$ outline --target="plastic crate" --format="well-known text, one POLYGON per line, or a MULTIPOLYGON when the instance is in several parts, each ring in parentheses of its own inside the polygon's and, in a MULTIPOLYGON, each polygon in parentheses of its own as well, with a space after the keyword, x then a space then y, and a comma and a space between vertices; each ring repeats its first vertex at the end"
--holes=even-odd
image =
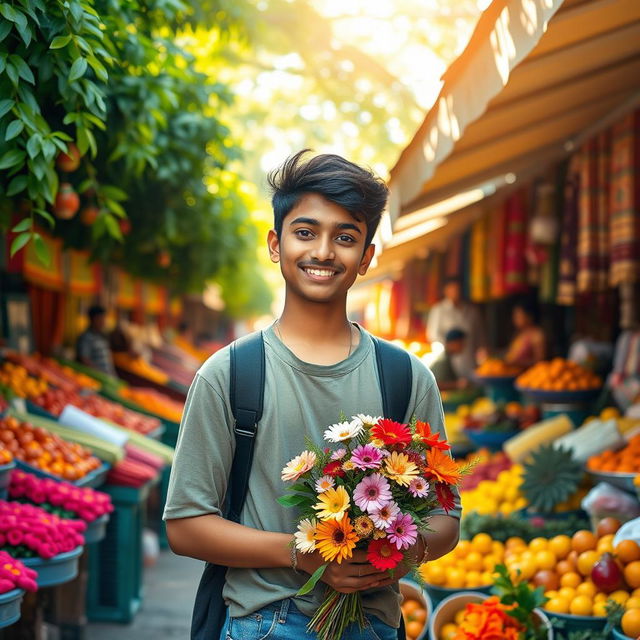
POLYGON ((89 577, 87 593, 87 616, 89 620, 94 621, 127 623, 131 621, 141 605, 143 598, 142 572, 143 568, 142 537, 147 499, 154 481, 138 489, 111 485, 105 485, 101 490, 109 494, 114 505, 106 530, 106 535, 101 542, 89 546, 89 577))
POLYGON ((0 466, 0 499, 6 499, 8 494, 8 488, 10 483, 11 475, 12 470, 15 468, 15 460, 0 466))
POLYGON ((0 628, 10 626, 19 620, 21 613, 20 607, 25 590, 15 589, 0 595, 0 628))

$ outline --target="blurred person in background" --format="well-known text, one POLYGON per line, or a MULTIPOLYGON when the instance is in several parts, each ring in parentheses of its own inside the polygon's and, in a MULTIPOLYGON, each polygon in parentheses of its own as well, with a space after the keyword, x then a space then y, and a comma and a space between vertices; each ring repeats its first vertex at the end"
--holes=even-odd
POLYGON ((461 330, 465 333, 464 347, 460 352, 451 356, 451 362, 457 376, 463 378, 470 379, 476 367, 476 355, 480 360, 485 346, 483 323, 480 313, 476 306, 462 298, 461 283, 458 278, 448 278, 445 282, 443 291, 444 299, 433 306, 429 313, 427 324, 427 341, 432 342, 439 342, 445 345, 447 332, 455 328, 461 330))
POLYGON ((106 312, 105 308, 99 305, 93 305, 88 309, 89 327, 78 337, 76 347, 78 362, 87 366, 98 370, 115 377, 116 375, 109 340, 104 331, 105 325, 106 312))
POLYGON ((466 340, 466 334, 461 328, 453 328, 446 333, 445 338, 444 349, 431 364, 430 368, 436 380, 438 387, 441 391, 464 389, 469 387, 470 383, 469 379, 458 375, 453 366, 452 359, 464 351, 466 340))
POLYGON ((630 417, 640 417, 640 324, 635 324, 622 332, 616 342, 613 366, 608 382, 613 396, 618 407, 630 417))
POLYGON ((506 363, 525 369, 540 361, 545 359, 547 350, 547 340, 544 332, 538 323, 538 308, 534 301, 524 299, 517 302, 512 309, 512 320, 516 333, 509 346, 505 358, 506 363))

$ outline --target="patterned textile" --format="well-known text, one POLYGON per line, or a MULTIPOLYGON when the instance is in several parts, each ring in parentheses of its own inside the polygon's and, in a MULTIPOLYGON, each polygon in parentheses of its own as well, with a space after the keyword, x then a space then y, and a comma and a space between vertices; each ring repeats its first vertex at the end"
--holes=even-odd
POLYGON ((622 283, 640 281, 640 110, 625 118, 612 127, 611 183, 610 198, 611 222, 610 243, 611 259, 609 284, 615 287, 622 283))
POLYGON ((454 277, 460 277, 461 275, 462 252, 463 248, 462 243, 462 235, 457 235, 449 241, 449 245, 445 255, 445 278, 454 277))
POLYGON ((47 234, 40 229, 37 229, 44 243, 48 250, 50 257, 50 264, 46 265, 41 262, 37 255, 34 242, 30 242, 25 246, 24 255, 23 274, 27 281, 39 287, 55 291, 62 291, 64 284, 62 262, 62 241, 47 234))
POLYGON ((94 295, 98 293, 100 289, 100 266, 96 263, 91 264, 89 261, 89 252, 70 250, 67 252, 69 261, 69 281, 68 286, 71 293, 75 295, 94 295))
POLYGON ((428 269, 426 289, 426 301, 428 306, 431 306, 437 303, 441 297, 441 288, 443 277, 443 254, 435 252, 433 252, 429 255, 428 262, 428 269))
POLYGON ((560 243, 559 274, 557 297, 557 304, 569 306, 573 305, 576 299, 577 248, 578 204, 579 185, 580 179, 577 169, 578 156, 574 156, 570 164, 565 184, 564 195, 564 207, 561 230, 560 243))
POLYGON ((116 292, 116 304, 119 308, 132 309, 140 304, 140 296, 138 295, 139 287, 136 286, 136 283, 132 277, 123 271, 118 269, 116 273, 116 292))
POLYGON ((470 299, 475 302, 485 302, 488 298, 487 253, 486 249, 489 235, 489 220, 488 216, 484 216, 473 224, 471 232, 470 255, 470 299))
POLYGON ((578 262, 577 283, 578 291, 603 291, 608 287, 609 267, 609 172, 611 145, 610 131, 606 131, 587 143, 580 152, 580 179, 577 251, 578 262))
POLYGON ((505 290, 507 294, 519 293, 527 289, 527 267, 526 256, 527 234, 527 216, 525 202, 526 193, 522 189, 508 198, 505 204, 506 223, 504 268, 505 290))
POLYGON ((490 298, 497 299, 504 297, 506 293, 504 268, 505 260, 506 226, 506 210, 503 205, 492 213, 490 225, 491 232, 487 244, 487 253, 488 257, 487 262, 490 281, 490 298))

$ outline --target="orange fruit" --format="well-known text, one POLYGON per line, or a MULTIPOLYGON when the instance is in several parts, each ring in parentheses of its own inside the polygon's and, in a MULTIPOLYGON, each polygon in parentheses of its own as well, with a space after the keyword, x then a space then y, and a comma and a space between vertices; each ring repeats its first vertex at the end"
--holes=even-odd
POLYGON ((544 609, 553 613, 558 613, 565 614, 569 612, 569 601, 565 598, 559 595, 549 600, 544 606, 544 609))
POLYGON ((535 561, 538 569, 553 569, 555 566, 557 561, 555 555, 551 551, 545 550, 541 550, 536 553, 535 557, 535 561))
POLYGON ((483 570, 484 568, 482 555, 476 551, 470 551, 467 556, 464 563, 466 568, 470 570, 479 571, 483 570))
POLYGON ((492 550, 492 540, 491 536, 486 533, 480 533, 477 534, 472 538, 471 543, 473 549, 481 554, 489 554, 492 550))
POLYGON ((432 563, 427 563, 423 575, 426 582, 437 586, 445 584, 446 580, 446 573, 444 568, 440 565, 432 563))
POLYGON ((466 540, 460 540, 457 545, 453 552, 454 556, 457 558, 465 558, 472 549, 470 541, 466 540))
POLYGON ((598 540, 596 549, 598 553, 602 554, 606 552, 610 553, 614 553, 613 544, 613 540, 616 534, 606 534, 598 540))
POLYGON ((629 610, 623 614, 621 622, 622 632, 628 636, 635 638, 640 635, 640 610, 629 610))
POLYGON ((573 536, 571 541, 572 545, 572 549, 580 553, 591 550, 595 550, 597 545, 597 540, 595 535, 590 530, 578 530, 573 536))
POLYGON ((629 610, 630 609, 640 609, 640 598, 631 596, 625 603, 625 609, 629 610))
POLYGON ((547 550, 548 546, 548 540, 542 537, 536 537, 530 541, 529 545, 529 549, 534 552, 543 551, 547 550))
POLYGON ((624 577, 627 584, 632 589, 640 588, 640 561, 634 561, 624 566, 624 577))
POLYGON ((578 558, 577 565, 578 571, 584 576, 590 575, 592 569, 595 564, 599 559, 599 555, 596 551, 592 550, 588 550, 581 553, 578 558))
POLYGON ((615 548, 615 554, 620 561, 624 564, 628 564, 640 560, 640 547, 634 540, 622 540, 615 548))
POLYGON ((424 625, 423 623, 416 621, 411 621, 406 624, 406 633, 408 637, 417 638, 422 632, 424 625))
POLYGON ((465 579, 466 587, 477 587, 482 585, 482 580, 480 571, 467 571, 465 579))
POLYGON ((447 623, 441 628, 440 633, 440 640, 453 640, 458 632, 458 628, 455 624, 451 623, 447 623))
POLYGON ((621 522, 617 519, 612 517, 606 517, 598 522, 596 529, 596 535, 600 538, 605 535, 610 534, 615 534, 621 526, 621 522))
POLYGON ((559 535, 550 539, 548 545, 549 550, 553 552, 559 560, 562 560, 568 556, 572 548, 571 538, 566 535, 559 535))
POLYGON ((590 598, 584 595, 578 595, 571 601, 569 610, 571 614, 575 615, 584 616, 592 616, 593 606, 592 602, 590 598))
POLYGON ((465 575, 463 571, 459 569, 453 568, 447 572, 447 579, 445 585, 446 587, 453 588, 462 589, 465 585, 465 575))
POLYGON ((597 592, 596 586, 591 582, 583 582, 576 588, 576 592, 581 595, 585 595, 593 599, 597 592))
POLYGON ((619 604, 624 606, 629 598, 629 592, 622 590, 617 590, 607 595, 608 599, 618 603, 619 604))
POLYGON ((411 616, 416 610, 421 608, 421 603, 415 599, 407 599, 402 603, 401 607, 403 614, 407 617, 411 616))
POLYGON ((560 560, 557 564, 555 568, 556 573, 561 576, 574 570, 574 566, 570 563, 564 560, 560 560))
POLYGON ((515 536, 508 538, 505 544, 507 550, 516 547, 526 547, 526 544, 523 538, 515 536))
POLYGON ((558 592, 558 596, 565 598, 566 598, 569 603, 570 603, 572 599, 576 596, 576 590, 570 587, 562 587, 558 592))
POLYGON ((607 617, 607 606, 606 601, 596 601, 593 605, 592 615, 600 617, 607 617))
POLYGON ((570 587, 575 589, 581 584, 582 580, 581 576, 574 572, 570 572, 561 576, 560 581, 560 585, 563 587, 570 587))

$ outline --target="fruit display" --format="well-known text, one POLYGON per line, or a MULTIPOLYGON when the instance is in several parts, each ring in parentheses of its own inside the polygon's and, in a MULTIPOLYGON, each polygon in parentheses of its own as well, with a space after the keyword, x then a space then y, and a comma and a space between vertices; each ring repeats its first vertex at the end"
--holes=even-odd
POLYGON ((49 478, 41 478, 29 473, 18 470, 12 472, 8 491, 11 500, 32 503, 62 518, 80 519, 86 522, 92 522, 104 515, 113 511, 114 507, 108 494, 86 487, 78 487, 69 483, 56 481, 49 478))
POLYGON ((158 470, 146 464, 127 455, 123 460, 119 462, 110 469, 107 478, 107 482, 111 484, 138 488, 155 479, 158 475, 158 470))
POLYGON ((2 466, 11 463, 13 460, 13 456, 10 450, 6 446, 4 442, 0 442, 0 466, 2 466))
POLYGON ((610 415, 606 408, 598 419, 594 417, 586 421, 577 429, 568 433, 557 440, 556 444, 570 449, 573 457, 583 464, 591 457, 607 449, 616 450, 625 445, 625 440, 618 424, 618 418, 603 418, 602 415, 610 415))
POLYGON ((540 411, 535 405, 524 406, 517 402, 511 402, 504 404, 496 404, 486 398, 480 398, 469 406, 459 407, 458 412, 462 417, 463 428, 468 430, 498 432, 512 432, 524 429, 536 423, 540 418, 540 411))
POLYGON ((538 449, 541 445, 551 443, 573 430, 573 423, 566 415, 562 414, 542 421, 530 427, 521 433, 510 439, 505 443, 503 449, 510 459, 514 462, 521 462, 531 455, 530 454, 538 449))
POLYGON ((577 531, 573 536, 559 535, 549 539, 538 537, 530 541, 528 545, 520 538, 510 538, 505 545, 505 564, 515 579, 528 581, 535 586, 543 586, 548 602, 542 607, 551 613, 605 617, 607 600, 612 600, 625 607, 637 605, 640 592, 640 546, 632 540, 624 540, 614 547, 613 540, 619 523, 611 520, 602 524, 597 533, 586 530, 577 531))
POLYGON ((473 464, 470 473, 464 476, 459 487, 461 491, 470 491, 477 488, 480 482, 484 480, 495 481, 500 473, 500 472, 509 470, 512 464, 508 457, 502 452, 493 453, 486 449, 481 449, 478 451, 470 454, 462 461, 462 464, 473 464))
POLYGON ((137 387, 125 387, 118 392, 122 398, 133 402, 143 409, 168 420, 179 423, 181 419, 184 403, 179 402, 169 397, 154 389, 137 387))
POLYGON ((11 415, 0 419, 0 440, 15 458, 50 474, 72 482, 81 478, 101 466, 100 460, 87 449, 76 443, 63 440, 60 436, 41 427, 36 427, 29 422, 21 421, 11 415))
POLYGON ((487 533, 479 533, 470 540, 461 540, 453 551, 433 561, 422 564, 418 569, 420 576, 427 585, 452 589, 470 589, 484 587, 494 584, 492 575, 495 565, 502 563, 504 558, 504 544, 493 540, 487 533))
POLYGON ((463 511, 467 513, 474 512, 483 515, 501 514, 507 515, 527 507, 527 502, 520 490, 523 479, 523 466, 514 464, 510 469, 502 471, 498 474, 495 480, 481 480, 474 489, 467 491, 461 491, 461 500, 463 511))
POLYGON ((475 371, 475 375, 478 377, 516 377, 522 372, 521 368, 507 363, 503 360, 496 358, 487 358, 475 371))
POLYGON ((5 395, 7 395, 11 392, 7 392, 6 388, 5 387, 4 389, 2 385, 0 385, 0 414, 1 414, 8 409, 9 405, 5 395))
POLYGON ((123 352, 113 353, 114 364, 119 368, 144 378, 161 385, 169 383, 169 376, 158 368, 148 363, 142 357, 134 357, 127 353, 123 352))
POLYGON ((636 638, 640 637, 640 590, 635 590, 639 593, 629 598, 625 604, 625 610, 621 617, 620 626, 623 634, 631 638, 636 638))
POLYGON ((401 611, 404 621, 407 640, 416 640, 424 633, 428 620, 428 610, 425 601, 419 588, 405 581, 401 581, 399 586, 403 599, 401 606, 401 611))
POLYGON ((601 453, 591 456, 587 461, 587 469, 591 471, 611 473, 640 473, 640 433, 630 438, 625 447, 615 451, 607 449, 601 453))
POLYGON ((84 543, 83 533, 86 529, 86 525, 83 521, 63 519, 34 505, 0 500, 0 551, 4 551, 16 558, 28 558, 38 556, 45 559, 49 559, 59 554, 71 551, 84 543))
POLYGON ((49 384, 43 379, 30 376, 27 370, 23 367, 10 362, 4 362, 0 367, 0 384, 6 387, 19 398, 31 398, 36 397, 47 391, 49 384))
POLYGON ((16 589, 23 589, 34 593, 37 589, 37 585, 36 581, 37 575, 36 571, 27 567, 19 560, 13 557, 5 551, 0 551, 0 595, 16 589))
POLYGON ((160 428, 160 420, 144 415, 128 409, 119 404, 95 394, 81 395, 75 392, 66 392, 60 389, 51 388, 40 396, 31 399, 35 404, 55 416, 59 416, 67 404, 73 405, 91 415, 117 424, 125 428, 144 434, 148 434, 160 428))
POLYGON ((555 358, 549 361, 542 361, 529 368, 516 379, 516 383, 520 388, 547 391, 583 391, 601 388, 602 381, 596 374, 574 362, 560 358, 555 358))

